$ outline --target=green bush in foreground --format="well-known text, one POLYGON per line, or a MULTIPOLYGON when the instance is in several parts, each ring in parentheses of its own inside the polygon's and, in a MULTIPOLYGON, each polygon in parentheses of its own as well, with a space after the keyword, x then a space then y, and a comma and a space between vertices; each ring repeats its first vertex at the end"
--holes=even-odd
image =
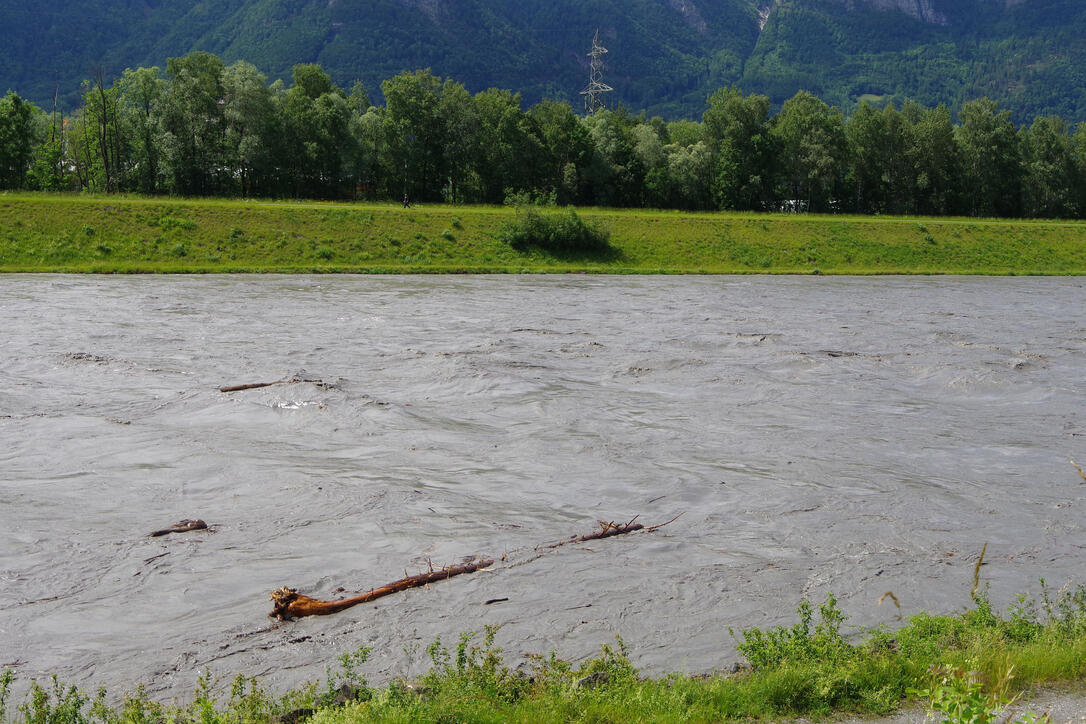
POLYGON ((561 213, 542 213, 537 205, 517 205, 514 219, 504 224, 498 233, 500 239, 519 251, 526 251, 533 248, 558 256, 571 256, 575 255, 594 256, 604 255, 612 251, 609 241, 609 233, 599 226, 585 222, 571 206, 561 213))
MULTIPOLYGON (((339 672, 330 671, 324 688, 312 685, 278 698, 266 694, 255 679, 237 677, 225 702, 214 698, 210 678, 202 677, 191 704, 170 707, 149 700, 140 689, 113 707, 102 690, 93 699, 53 678, 48 688, 35 683, 12 721, 39 724, 190 722, 215 723, 268 722, 329 724, 432 721, 467 722, 691 722, 829 715, 846 711, 872 715, 889 713, 911 699, 920 702, 945 722, 990 722, 1010 703, 1010 695, 1037 683, 1086 680, 1086 587, 1053 596, 1043 583, 1040 603, 1024 597, 1004 615, 995 611, 984 596, 976 596, 974 607, 957 616, 917 615, 898 631, 875 630, 862 641, 850 642, 839 630, 846 619, 832 595, 816 611, 806 600, 799 605, 799 621, 790 627, 742 630, 738 647, 750 666, 732 674, 691 677, 676 674, 657 679, 642 679, 628 658, 624 643, 603 647, 600 655, 577 666, 552 655, 535 657, 528 672, 508 668, 494 641, 497 629, 488 627, 480 644, 472 634, 463 634, 452 652, 438 640, 429 647, 431 671, 418 682, 394 681, 384 688, 373 689, 357 671, 368 655, 366 648, 341 657, 339 672)), ((3 720, 12 673, 0 675, 0 716, 3 720)), ((1017 723, 1040 721, 1032 714, 1022 714, 1017 723)))

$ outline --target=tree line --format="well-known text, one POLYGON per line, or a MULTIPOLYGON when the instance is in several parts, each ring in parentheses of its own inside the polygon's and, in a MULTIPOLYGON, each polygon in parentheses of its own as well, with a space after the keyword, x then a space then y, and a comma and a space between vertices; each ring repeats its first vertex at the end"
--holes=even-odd
POLYGON ((0 101, 0 188, 210 196, 400 199, 462 203, 502 203, 512 193, 566 204, 711 210, 716 209, 1065 218, 1086 216, 1086 124, 1072 125, 1053 115, 1020 127, 990 99, 965 102, 956 120, 944 105, 932 108, 911 102, 877 108, 864 103, 850 116, 801 90, 773 114, 769 98, 728 87, 712 93, 701 121, 649 119, 618 108, 580 117, 566 102, 544 101, 525 109, 519 94, 497 88, 471 95, 463 85, 425 70, 402 73, 380 84, 386 104, 374 107, 360 83, 348 90, 336 86, 318 64, 295 65, 291 84, 271 82, 253 65, 242 60, 228 65, 211 53, 195 52, 158 67, 130 69, 108 82, 101 73, 83 83, 80 108, 68 114, 41 109, 10 91, 0 101))

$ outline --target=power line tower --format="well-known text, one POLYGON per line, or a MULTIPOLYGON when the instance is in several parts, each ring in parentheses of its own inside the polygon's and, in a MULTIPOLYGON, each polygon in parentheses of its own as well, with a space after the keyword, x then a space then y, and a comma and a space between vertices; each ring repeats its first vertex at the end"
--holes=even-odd
POLYGON ((590 78, 588 86, 579 93, 585 96, 585 105, 586 113, 590 115, 605 107, 601 96, 605 93, 613 91, 612 87, 602 82, 603 61, 601 57, 609 51, 599 43, 599 30, 597 29, 594 37, 591 51, 587 54, 590 60, 590 78))

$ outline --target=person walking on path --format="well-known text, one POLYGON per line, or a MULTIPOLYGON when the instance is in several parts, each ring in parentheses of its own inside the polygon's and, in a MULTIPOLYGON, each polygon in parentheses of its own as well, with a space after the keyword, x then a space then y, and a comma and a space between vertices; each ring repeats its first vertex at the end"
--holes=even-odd
POLYGON ((409 198, 407 193, 405 193, 403 197, 403 208, 408 208, 410 204, 409 203, 409 198))

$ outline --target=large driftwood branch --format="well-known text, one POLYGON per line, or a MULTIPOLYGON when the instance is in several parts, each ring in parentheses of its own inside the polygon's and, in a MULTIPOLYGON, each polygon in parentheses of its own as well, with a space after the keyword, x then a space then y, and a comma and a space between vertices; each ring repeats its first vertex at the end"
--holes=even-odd
MULTIPOLYGON (((469 563, 444 568, 406 577, 359 595, 334 601, 319 600, 299 593, 294 589, 287 587, 280 588, 270 594, 274 610, 268 615, 281 620, 288 620, 307 616, 332 614, 362 603, 366 603, 391 594, 411 588, 425 585, 457 575, 474 572, 492 565, 495 560, 487 558, 479 558, 469 563)), ((635 522, 638 516, 623 524, 599 520, 599 529, 593 532, 537 548, 541 550, 559 547, 566 544, 607 538, 642 530, 651 532, 669 524, 682 515, 682 513, 664 523, 648 527, 635 522)), ((507 600, 500 598, 486 601, 492 603, 507 600)))
POLYGON ((451 566, 412 576, 406 577, 354 597, 331 601, 324 601, 300 594, 294 589, 283 587, 272 593, 273 609, 269 616, 282 620, 308 616, 332 614, 362 603, 366 603, 402 590, 422 586, 457 575, 474 572, 482 568, 488 567, 494 563, 493 559, 481 558, 466 564, 451 566))
POLYGON ((262 382, 225 386, 219 388, 219 392, 233 392, 284 384, 312 383, 317 384, 322 384, 322 380, 318 379, 297 378, 293 378, 267 382, 262 382))

